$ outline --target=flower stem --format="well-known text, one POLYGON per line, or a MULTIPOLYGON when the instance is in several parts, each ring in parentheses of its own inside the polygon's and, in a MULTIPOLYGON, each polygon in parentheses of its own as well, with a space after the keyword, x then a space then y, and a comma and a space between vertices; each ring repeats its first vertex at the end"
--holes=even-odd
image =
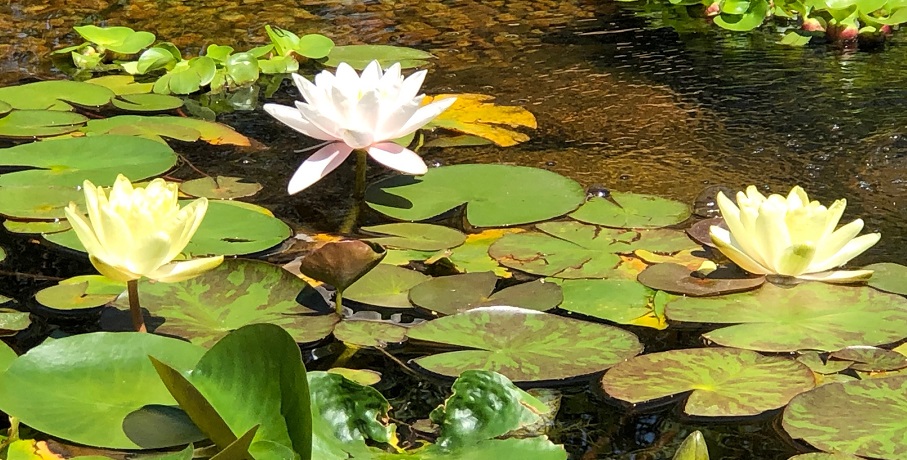
POLYGON ((342 317, 343 311, 342 301, 343 301, 342 291, 338 288, 335 292, 335 309, 337 314, 342 317))
POLYGON ((127 282, 128 296, 132 320, 134 328, 137 332, 145 333, 147 330, 139 301, 138 290, 138 280, 131 280, 127 282))
POLYGON ((350 234, 357 223, 364 203, 364 198, 366 186, 367 160, 367 152, 363 150, 356 150, 356 175, 353 196, 354 202, 341 225, 338 233, 345 234, 350 234))

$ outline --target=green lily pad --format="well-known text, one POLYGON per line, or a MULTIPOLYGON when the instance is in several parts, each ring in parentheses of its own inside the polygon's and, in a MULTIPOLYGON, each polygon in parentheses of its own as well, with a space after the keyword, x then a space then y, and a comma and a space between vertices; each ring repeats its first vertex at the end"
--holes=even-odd
POLYGON ((471 225, 478 227, 511 226, 554 218, 571 211, 584 201, 585 193, 577 182, 549 171, 526 167, 484 164, 468 164, 433 168, 419 178, 402 175, 392 177, 371 185, 366 192, 366 200, 371 208, 396 219, 414 221, 435 217, 461 205, 466 205, 466 217, 471 225))
POLYGON ((344 298, 366 304, 389 308, 411 308, 412 306, 409 300, 409 291, 415 286, 429 279, 430 277, 416 271, 383 263, 378 265, 346 289, 343 294, 344 298))
POLYGON ((818 352, 812 351, 801 352, 797 359, 797 361, 802 363, 811 369, 815 373, 826 375, 835 374, 849 368, 854 361, 831 359, 823 359, 818 352))
POLYGON ((681 295, 700 297, 734 293, 753 290, 765 283, 765 276, 752 277, 740 272, 727 269, 718 269, 705 276, 698 276, 698 273, 683 265, 672 263, 661 263, 650 266, 638 275, 639 282, 651 288, 681 295))
POLYGON ((493 272, 478 272, 433 278, 418 285, 411 289, 409 295, 410 301, 417 306, 445 316, 476 308, 490 306, 509 306, 538 311, 544 311, 554 308, 564 300, 560 287, 555 284, 541 280, 519 284, 501 290, 493 294, 498 278, 493 272))
POLYGON ((13 110, 12 106, 4 101, 0 101, 0 116, 5 115, 13 110))
POLYGON ((153 87, 153 83, 137 83, 132 75, 107 75, 105 76, 97 77, 84 81, 87 83, 102 86, 109 89, 118 96, 138 94, 146 94, 151 92, 153 87))
POLYGON ((436 251, 455 247, 465 243, 466 236, 458 230, 438 225, 415 223, 393 223, 360 228, 360 230, 368 234, 389 235, 366 239, 386 247, 424 251, 436 251))
MULTIPOLYGON (((0 410, 36 430, 80 444, 118 449, 145 449, 169 447, 199 440, 191 438, 156 444, 139 444, 124 431, 124 420, 132 413, 150 405, 172 406, 176 403, 158 377, 148 357, 153 356, 183 371, 192 369, 205 350, 187 342, 149 334, 124 332, 82 334, 46 342, 14 360, 0 380, 0 410)), ((167 427, 161 423, 159 430, 167 427)))
POLYGON ((602 387, 609 396, 631 403, 637 404, 691 391, 683 411, 689 415, 711 417, 750 416, 784 406, 796 395, 814 388, 815 384, 812 371, 803 364, 785 358, 764 356, 752 351, 722 348, 699 348, 674 350, 637 356, 610 369, 602 379, 602 387))
POLYGON ((187 60, 182 60, 176 63, 174 67, 156 81, 153 88, 154 92, 160 94, 190 94, 199 91, 201 87, 209 84, 214 78, 216 71, 216 64, 214 60, 206 56, 200 56, 187 60))
POLYGON ((850 368, 858 371, 869 372, 894 371, 907 368, 907 357, 894 351, 874 347, 864 346, 853 346, 831 353, 830 357, 839 360, 843 360, 851 362, 850 368))
POLYGON ((640 352, 642 347, 635 335, 617 328, 514 307, 484 307, 437 319, 412 327, 408 333, 408 338, 464 347, 472 349, 443 353, 415 359, 415 363, 431 372, 455 377, 468 369, 494 370, 514 381, 534 381, 559 380, 599 372, 640 352))
POLYGON ((60 281, 58 285, 43 289, 35 294, 35 300, 42 305, 57 310, 81 310, 90 309, 105 305, 115 300, 117 296, 126 291, 126 285, 109 279, 100 275, 83 275, 60 281))
POLYGON ((31 139, 38 137, 46 137, 64 134, 76 131, 88 121, 86 117, 80 114, 70 112, 49 110, 15 110, 0 118, 0 137, 31 139))
POLYGON ((374 385, 381 381, 381 373, 373 370, 365 369, 357 369, 334 367, 325 371, 328 373, 337 374, 360 385, 367 386, 374 385))
MULTIPOLYGON (((201 225, 184 250, 189 256, 230 255, 249 254, 266 250, 277 245, 293 234, 292 230, 282 221, 274 217, 266 209, 251 204, 233 201, 211 200, 201 225)), ((47 241, 72 249, 85 252, 84 248, 73 230, 58 233, 43 235, 47 241)), ((189 201, 181 202, 184 207, 189 201)))
POLYGON ((135 112, 153 112, 173 110, 183 106, 183 100, 177 97, 162 94, 150 93, 148 94, 131 94, 118 96, 112 100, 112 104, 119 109, 135 112))
POLYGON ((384 348, 389 344, 396 344, 401 343, 406 340, 406 328, 395 324, 384 322, 361 320, 346 320, 338 323, 334 329, 334 336, 339 340, 345 343, 363 347, 384 348))
MULTIPOLYGON (((8 231, 12 233, 30 234, 49 233, 53 233, 65 231, 71 228, 70 224, 66 220, 50 221, 19 221, 7 219, 3 221, 3 227, 8 231)), ((0 188, 0 195, 2 195, 3 188, 0 188)))
POLYGON ((488 229, 479 233, 468 235, 465 242, 461 245, 444 252, 442 257, 447 259, 452 267, 460 273, 467 273, 491 271, 501 277, 508 278, 512 276, 508 268, 501 265, 489 255, 489 247, 504 235, 520 229, 488 229))
POLYGON ((187 142, 193 142, 200 139, 213 145, 233 145, 246 146, 250 145, 250 140, 226 125, 208 121, 184 117, 163 115, 155 116, 127 115, 121 115, 107 118, 91 120, 79 131, 89 136, 101 134, 115 134, 145 137, 163 143, 162 136, 187 142))
POLYGON ((907 336, 907 299, 900 296, 880 292, 865 286, 840 286, 811 282, 791 288, 779 287, 769 283, 754 291, 710 298, 682 297, 667 304, 666 311, 667 318, 674 321, 705 323, 734 324, 702 335, 707 339, 722 345, 771 352, 784 352, 802 350, 836 351, 849 346, 864 345, 879 345, 895 342, 907 336))
POLYGON ((180 191, 191 196, 201 197, 205 197, 213 199, 231 199, 250 196, 254 195, 263 188, 261 184, 254 182, 247 182, 242 178, 225 176, 209 177, 211 176, 187 181, 180 184, 180 191))
POLYGON ((907 457, 907 445, 903 441, 907 436, 907 400, 903 397, 907 391, 907 376, 829 384, 795 397, 784 411, 783 428, 792 438, 801 439, 822 450, 851 453, 860 456, 893 460, 907 457))
POLYGON ((135 31, 128 27, 119 26, 109 27, 100 27, 93 25, 85 25, 72 28, 81 36, 88 41, 117 53, 128 54, 134 54, 151 45, 155 40, 155 35, 149 32, 143 31, 135 31))
POLYGON ((872 287, 884 291, 902 295, 907 295, 907 266, 893 263, 876 263, 863 268, 875 271, 867 283, 872 287))
POLYGON ((98 108, 107 104, 115 97, 114 92, 105 87, 88 83, 66 80, 52 80, 5 87, 0 88, 0 101, 4 101, 15 109, 26 110, 43 110, 66 111, 74 110, 73 104, 78 106, 98 108))
POLYGON ((405 266, 414 261, 423 262, 437 253, 430 251, 402 250, 395 249, 386 249, 386 256, 382 259, 381 264, 385 265, 400 266, 405 266))
MULTIPOLYGON (((14 335, 20 331, 24 330, 31 325, 30 313, 7 308, 0 308, 0 336, 9 336, 14 335)), ((0 304, 6 303, 3 299, 9 300, 11 299, 0 296, 0 304)))
MULTIPOLYGON (((335 314, 320 314, 298 303, 295 299, 309 284, 274 265, 250 260, 229 259, 217 268, 192 279, 176 283, 155 283, 145 280, 139 281, 139 296, 142 307, 149 311, 152 325, 156 318, 164 321, 153 332, 187 339, 194 343, 209 346, 228 333, 248 324, 266 323, 279 325, 288 331, 298 343, 318 341, 328 336, 339 319, 335 314)), ((114 304, 128 310, 127 299, 120 299, 114 304)))
POLYGON ((7 217, 22 219, 65 219, 64 210, 70 202, 74 202, 84 209, 84 192, 73 186, 37 186, 21 185, 19 186, 0 186, 0 214, 7 217))
POLYGON ((678 224, 689 218, 691 214, 689 206, 680 202, 651 195, 617 192, 610 192, 610 199, 599 197, 592 197, 569 217, 587 223, 610 227, 631 228, 652 228, 663 227, 678 224))
MULTIPOLYGON (((638 324, 641 318, 655 315, 652 303, 656 292, 639 283, 631 280, 608 279, 599 280, 589 279, 560 280, 551 278, 551 282, 560 284, 564 299, 560 306, 561 309, 622 324, 638 324)), ((649 325, 647 320, 643 325, 649 325)))
POLYGON ((0 166, 26 166, 35 168, 0 175, 0 186, 47 185, 80 187, 85 179, 99 186, 111 186, 119 173, 135 181, 155 176, 172 168, 176 162, 176 155, 169 146, 146 139, 129 136, 106 135, 56 140, 51 142, 34 142, 0 150, 0 166))
POLYGON ((372 60, 377 60, 384 69, 395 63, 399 63, 403 69, 418 67, 427 64, 427 60, 435 57, 430 53, 412 48, 384 45, 346 45, 344 46, 334 46, 330 51, 324 64, 329 67, 335 67, 343 61, 357 70, 363 70, 372 60))

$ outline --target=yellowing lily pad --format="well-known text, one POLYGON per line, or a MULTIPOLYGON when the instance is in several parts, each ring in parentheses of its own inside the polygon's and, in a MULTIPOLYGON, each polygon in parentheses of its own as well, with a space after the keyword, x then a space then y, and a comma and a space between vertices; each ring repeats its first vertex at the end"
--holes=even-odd
POLYGON ((517 382, 560 380, 599 372, 640 352, 642 347, 635 335, 617 328, 514 307, 483 307, 444 317, 414 326, 408 332, 408 338, 468 348, 414 359, 414 363, 429 371, 448 376, 456 376, 469 369, 494 370, 517 382))
POLYGON ((46 110, 15 110, 0 118, 0 137, 32 139, 39 137, 49 137, 68 133, 79 130, 89 119, 80 114, 62 111, 46 110))
POLYGON ((438 225, 415 223, 393 223, 360 228, 360 230, 368 234, 388 235, 380 237, 367 238, 367 240, 389 248, 407 249, 423 251, 436 251, 455 247, 461 245, 466 240, 466 236, 458 230, 438 225))
POLYGON ((611 192, 609 198, 599 197, 592 197, 582 206, 569 216, 572 218, 587 223, 611 227, 630 228, 650 228, 663 227, 677 224, 686 220, 691 214, 689 206, 680 202, 651 195, 617 192, 611 192))
POLYGON ((690 392, 684 407, 684 412, 694 416, 717 417, 746 416, 754 415, 784 406, 796 395, 809 390, 815 386, 812 371, 804 365, 793 360, 777 357, 764 356, 752 351, 722 348, 699 348, 674 350, 637 356, 615 366, 606 373, 602 380, 603 389, 610 396, 634 404, 649 402, 670 396, 690 392))
POLYGON ((410 300, 413 304, 436 313, 447 315, 485 306, 507 306, 518 307, 529 310, 544 311, 556 307, 563 299, 560 287, 556 284, 541 280, 514 285, 501 290, 493 294, 498 278, 491 272, 480 272, 438 277, 426 281, 412 288, 409 294, 410 300))
POLYGON ((730 324, 702 335, 707 339, 722 345, 771 352, 785 352, 801 350, 835 351, 849 346, 885 344, 895 342, 907 337, 907 299, 900 296, 881 292, 867 286, 838 286, 810 281, 792 288, 781 287, 767 283, 757 290, 717 297, 682 297, 667 304, 666 313, 669 320, 686 322, 730 324))
POLYGON ((188 195, 199 197, 205 197, 213 199, 231 199, 250 196, 254 195, 263 188, 261 184, 254 182, 247 182, 244 178, 225 176, 218 176, 215 178, 210 176, 183 182, 179 187, 180 191, 188 195))
POLYGON ((132 75, 108 75, 89 79, 84 82, 104 87, 109 89, 118 96, 138 94, 146 94, 151 92, 153 87, 153 83, 137 83, 132 75))
POLYGON ((479 94, 442 94, 433 96, 428 96, 423 99, 423 105, 434 101, 456 97, 456 102, 429 123, 426 127, 431 128, 435 127, 447 129, 487 139, 500 146, 511 146, 528 140, 529 136, 509 128, 525 127, 535 129, 537 125, 534 115, 523 107, 515 106, 500 106, 491 102, 495 97, 479 94))
POLYGON ((527 167, 487 164, 467 164, 433 168, 421 177, 398 175, 374 184, 367 189, 366 200, 369 206, 381 213, 400 220, 415 221, 435 217, 462 205, 466 206, 466 219, 475 227, 499 227, 516 225, 550 219, 570 212, 585 200, 585 193, 577 182, 549 171, 527 167))
POLYGON ((381 263, 360 278, 346 289, 343 294, 343 298, 366 304, 389 308, 412 308, 409 299, 409 292, 411 288, 425 281, 431 277, 416 271, 388 264, 381 263))

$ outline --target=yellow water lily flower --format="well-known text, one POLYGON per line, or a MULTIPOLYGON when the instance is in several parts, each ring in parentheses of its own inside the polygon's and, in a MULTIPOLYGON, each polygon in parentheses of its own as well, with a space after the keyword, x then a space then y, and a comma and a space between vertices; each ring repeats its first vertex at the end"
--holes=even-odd
POLYGON ((816 280, 832 282, 847 282, 870 278, 872 270, 834 271, 878 242, 881 234, 873 233, 857 237, 865 224, 860 218, 836 229, 846 206, 846 200, 840 199, 827 208, 816 201, 810 201, 805 191, 796 185, 786 198, 776 193, 766 197, 753 186, 749 186, 745 192, 738 192, 736 205, 721 192, 716 199, 729 230, 715 226, 710 227, 711 240, 722 253, 746 271, 756 274, 789 276, 807 280, 816 280))
POLYGON ((223 260, 222 256, 179 261, 173 261, 179 256, 200 225, 207 209, 207 198, 201 198, 180 209, 178 201, 178 185, 159 178, 152 181, 145 187, 134 187, 127 177, 119 175, 109 193, 86 180, 83 184, 88 215, 87 219, 73 202, 65 209, 66 216, 86 250, 94 267, 104 276, 118 281, 127 282, 145 277, 156 281, 173 282, 189 279, 218 266, 223 260))

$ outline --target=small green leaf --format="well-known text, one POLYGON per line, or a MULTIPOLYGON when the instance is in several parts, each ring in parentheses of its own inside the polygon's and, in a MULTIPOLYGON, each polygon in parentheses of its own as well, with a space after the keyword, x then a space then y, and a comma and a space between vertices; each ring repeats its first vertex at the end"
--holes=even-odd
POLYGON ((137 32, 130 28, 126 27, 99 27, 92 25, 78 26, 72 28, 81 36, 88 41, 115 52, 125 54, 134 54, 152 44, 155 40, 154 34, 142 31, 137 32))

